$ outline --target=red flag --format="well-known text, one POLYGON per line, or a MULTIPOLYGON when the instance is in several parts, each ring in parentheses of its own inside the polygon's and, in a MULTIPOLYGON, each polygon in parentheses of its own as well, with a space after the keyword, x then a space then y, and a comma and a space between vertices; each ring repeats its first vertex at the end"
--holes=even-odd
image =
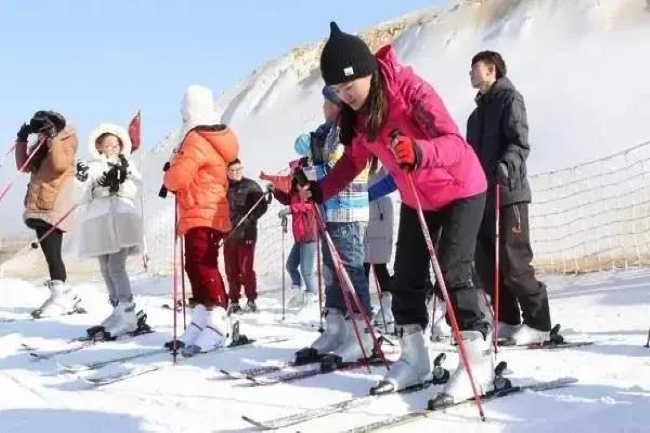
POLYGON ((129 135, 132 145, 131 153, 133 153, 140 147, 141 141, 141 113, 139 109, 137 113, 134 117, 129 124, 128 131, 129 135))

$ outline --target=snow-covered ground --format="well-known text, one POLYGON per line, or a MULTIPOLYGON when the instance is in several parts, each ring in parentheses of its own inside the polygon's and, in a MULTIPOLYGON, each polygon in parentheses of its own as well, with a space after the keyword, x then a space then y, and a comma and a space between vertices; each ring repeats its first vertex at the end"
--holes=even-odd
MULTIPOLYGON (((30 320, 28 312, 46 297, 43 288, 21 281, 0 278, 0 348, 0 432, 77 431, 112 432, 161 431, 194 432, 255 430, 240 418, 245 414, 263 420, 366 394, 370 386, 382 375, 382 368, 324 375, 287 384, 252 387, 240 381, 224 380, 218 369, 239 369, 291 359, 293 352, 314 339, 318 325, 317 308, 297 314, 289 312, 282 322, 280 281, 266 280, 261 286, 268 288, 260 297, 261 312, 242 316, 242 331, 252 337, 287 336, 287 341, 232 352, 205 355, 172 367, 171 356, 166 354, 106 367, 98 372, 79 373, 89 376, 157 364, 168 364, 162 370, 94 389, 75 374, 59 373, 59 364, 95 361, 157 347, 171 337, 172 312, 160 307, 169 301, 171 280, 137 276, 134 280, 137 305, 145 310, 157 332, 129 341, 99 344, 77 352, 38 362, 20 348, 21 343, 45 349, 61 348, 67 339, 84 334, 85 328, 98 322, 109 310, 100 284, 86 283, 74 287, 84 298, 89 314, 37 321, 30 320)), ((614 273, 587 275, 575 278, 548 278, 554 322, 562 324, 566 339, 593 340, 595 344, 572 349, 503 351, 498 358, 508 362, 515 384, 567 376, 580 379, 575 386, 545 392, 518 394, 486 404, 487 422, 480 423, 475 406, 460 407, 407 426, 396 427, 394 431, 433 428, 437 431, 616 432, 650 432, 650 349, 643 347, 650 324, 650 269, 614 273)), ((282 430, 287 431, 340 431, 424 406, 432 393, 432 389, 405 396, 390 396, 348 411, 282 430)), ((445 366, 454 367, 456 354, 448 351, 445 366)))

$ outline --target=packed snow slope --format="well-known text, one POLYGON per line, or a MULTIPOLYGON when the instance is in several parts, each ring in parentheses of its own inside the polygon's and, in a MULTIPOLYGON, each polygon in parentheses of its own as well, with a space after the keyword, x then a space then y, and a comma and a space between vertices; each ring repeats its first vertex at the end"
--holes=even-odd
MULTIPOLYGON (((265 364, 274 364, 290 359, 294 351, 315 339, 318 324, 316 307, 299 313, 289 310, 283 321, 278 278, 263 281, 259 313, 242 315, 242 332, 252 337, 287 336, 288 341, 225 353, 205 355, 172 367, 170 355, 166 354, 108 366, 98 371, 69 374, 59 371, 60 365, 96 361, 156 348, 171 337, 172 312, 159 307, 169 300, 169 279, 134 279, 135 302, 149 314, 149 321, 158 332, 127 341, 102 344, 48 360, 37 361, 21 350, 21 343, 44 349, 64 348, 66 340, 84 334, 86 327, 98 323, 109 311, 103 288, 88 281, 74 286, 84 297, 89 314, 35 321, 28 320, 28 311, 43 300, 46 291, 18 280, 0 278, 0 433, 88 431, 101 432, 244 432, 256 430, 240 418, 244 414, 261 421, 364 395, 383 374, 383 368, 334 373, 291 383, 252 387, 244 381, 224 379, 218 369, 238 370, 265 364), (163 364, 163 369, 93 390, 82 378, 103 376, 163 364)), ((562 324, 567 340, 589 340, 596 344, 573 349, 501 351, 497 360, 507 362, 512 373, 508 377, 516 384, 575 376, 580 382, 567 388, 509 396, 486 404, 486 423, 481 422, 473 405, 451 409, 411 425, 396 427, 389 431, 504 432, 642 433, 650 430, 650 349, 643 347, 650 324, 650 269, 616 273, 592 274, 573 279, 548 278, 553 321, 562 324)), ((336 414, 281 430, 287 432, 338 432, 424 407, 436 388, 405 396, 393 395, 336 414)), ((438 343, 431 348, 433 356, 446 349, 445 367, 454 368, 458 357, 448 344, 438 343)))
MULTIPOLYGON (((601 157, 650 139, 646 121, 650 116, 650 88, 647 84, 650 65, 650 15, 646 0, 486 0, 482 1, 462 1, 444 10, 427 10, 414 13, 363 31, 373 50, 393 40, 400 59, 430 81, 444 99, 462 131, 473 106, 475 91, 470 87, 468 74, 471 57, 480 49, 500 50, 508 64, 510 78, 524 95, 529 112, 531 150, 529 173, 554 170, 601 157)), ((323 83, 317 67, 322 41, 293 50, 283 57, 268 62, 216 100, 224 121, 235 129, 241 141, 241 156, 249 176, 256 178, 260 170, 274 171, 285 169, 287 161, 294 157, 293 142, 299 133, 315 128, 322 121, 320 92, 323 83)), ((162 166, 178 142, 173 124, 172 132, 146 156, 147 201, 159 207, 161 202, 156 196, 160 183, 162 166)), ((24 177, 0 206, 1 234, 6 237, 21 231, 20 213, 25 181, 24 177)), ((16 174, 9 157, 0 171, 0 183, 4 184, 16 174)), ((325 20, 321 24, 323 39, 328 36, 329 24, 325 20)), ((351 33, 360 29, 342 29, 351 33)))

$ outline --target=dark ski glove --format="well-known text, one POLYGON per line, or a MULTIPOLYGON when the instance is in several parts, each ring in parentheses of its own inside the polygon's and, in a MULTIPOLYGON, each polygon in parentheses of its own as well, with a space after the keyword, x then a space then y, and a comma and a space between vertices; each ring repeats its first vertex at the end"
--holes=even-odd
POLYGON ((299 186, 299 192, 302 199, 312 201, 318 204, 322 204, 324 199, 323 194, 318 182, 308 180, 308 179, 302 168, 299 168, 294 171, 293 176, 299 186))
POLYGON ((83 161, 79 160, 77 163, 76 168, 76 178, 81 182, 86 182, 88 178, 88 172, 89 168, 87 164, 83 161))
POLYGON ((513 152, 506 152, 497 164, 495 168, 495 176, 497 181, 502 185, 507 187, 511 190, 522 188, 526 175, 526 168, 524 162, 520 156, 513 152))
POLYGON ((118 159, 119 157, 119 162, 116 166, 118 167, 118 179, 120 184, 124 183, 127 178, 129 173, 128 172, 129 163, 127 159, 123 154, 119 154, 118 159))
POLYGON ((117 193, 119 189, 120 182, 118 176, 119 176, 118 171, 119 169, 117 165, 113 165, 107 172, 106 171, 98 181, 98 185, 104 187, 108 187, 110 193, 117 193))
POLYGON ((30 125, 26 123, 24 123, 19 130, 17 134, 17 142, 27 142, 29 134, 31 133, 30 125))

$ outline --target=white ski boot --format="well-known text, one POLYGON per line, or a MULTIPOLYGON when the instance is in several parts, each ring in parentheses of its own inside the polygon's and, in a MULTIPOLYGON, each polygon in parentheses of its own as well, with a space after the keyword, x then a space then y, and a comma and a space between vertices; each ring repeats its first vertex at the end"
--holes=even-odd
POLYGON ((347 337, 348 329, 344 314, 339 310, 335 308, 325 308, 323 315, 325 319, 325 331, 314 341, 310 347, 304 348, 296 352, 296 357, 295 361, 297 365, 313 362, 319 359, 342 344, 347 337))
POLYGON ((307 290, 304 294, 303 308, 309 307, 313 305, 317 302, 317 294, 312 292, 307 292, 307 290))
POLYGON ((416 324, 409 325, 399 325, 396 329, 396 333, 399 339, 401 350, 400 358, 391 366, 382 380, 370 389, 370 394, 375 395, 390 393, 395 392, 424 383, 431 378, 432 366, 430 358, 429 349, 422 327, 416 324))
POLYGON ((394 316, 392 312, 392 294, 389 292, 382 292, 380 300, 380 307, 376 314, 374 315, 373 320, 374 325, 382 332, 389 334, 395 334, 395 329, 394 316))
POLYGON ((108 300, 112 307, 112 311, 110 315, 103 320, 100 324, 91 327, 86 329, 87 335, 91 338, 93 338, 100 333, 103 333, 109 327, 113 324, 117 317, 118 310, 117 307, 118 304, 117 301, 108 300))
POLYGON ((117 311, 115 319, 104 329, 105 337, 108 340, 115 339, 122 335, 135 332, 138 328, 138 320, 135 309, 135 303, 131 301, 129 302, 119 302, 115 309, 117 311))
POLYGON ((192 310, 191 322, 188 325, 183 333, 177 341, 171 340, 164 345, 168 350, 180 349, 192 345, 206 326, 207 318, 207 311, 204 305, 198 303, 192 310))
POLYGON ((234 315, 228 316, 227 311, 222 307, 214 307, 214 309, 206 312, 206 321, 205 326, 196 339, 193 344, 187 346, 182 350, 182 355, 186 357, 190 357, 200 353, 205 353, 220 347, 226 347, 238 337, 239 326, 238 317, 234 315))
POLYGON ((544 331, 533 328, 523 323, 510 337, 515 345, 520 346, 535 344, 540 344, 546 342, 550 340, 550 331, 544 331))
POLYGON ((46 301, 37 309, 31 312, 32 317, 37 318, 51 317, 70 314, 80 311, 79 307, 80 299, 75 296, 68 285, 64 282, 57 280, 48 280, 45 284, 50 291, 50 295, 46 301))
POLYGON ((300 286, 293 285, 291 288, 291 296, 287 303, 287 308, 301 308, 304 304, 304 292, 300 286))
POLYGON ((364 353, 366 358, 373 358, 375 354, 373 353, 374 346, 373 329, 366 326, 366 322, 362 316, 357 316, 346 319, 345 324, 347 330, 345 333, 345 338, 340 345, 331 351, 328 355, 324 357, 321 363, 321 368, 327 370, 332 370, 344 363, 349 363, 364 359, 364 353), (354 328, 355 324, 358 329, 361 345, 354 328))
MULTIPOLYGON (((495 360, 491 338, 492 334, 490 333, 484 338, 482 333, 478 331, 463 331, 460 333, 466 349, 468 361, 470 365, 471 371, 478 393, 484 395, 488 392, 494 390, 495 370, 495 360)), ((451 404, 455 404, 474 397, 472 386, 461 356, 457 368, 441 392, 429 401, 429 408, 434 409, 441 408, 451 404)))

